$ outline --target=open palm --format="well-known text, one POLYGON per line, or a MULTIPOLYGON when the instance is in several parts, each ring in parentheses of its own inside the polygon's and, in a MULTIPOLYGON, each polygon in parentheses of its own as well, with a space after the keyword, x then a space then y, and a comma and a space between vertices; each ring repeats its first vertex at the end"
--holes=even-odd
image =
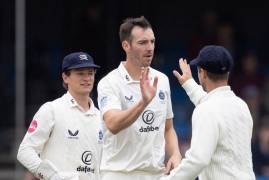
POLYGON ((141 72, 140 81, 140 87, 143 100, 145 104, 149 104, 154 97, 156 93, 157 89, 158 77, 154 77, 154 80, 153 85, 151 85, 149 77, 149 67, 145 68, 142 68, 141 72))
POLYGON ((176 77, 178 81, 181 85, 185 83, 188 79, 192 78, 192 75, 191 70, 189 64, 188 64, 186 59, 180 58, 179 63, 178 63, 180 68, 182 72, 182 73, 181 75, 178 71, 174 70, 173 73, 175 77, 176 77))

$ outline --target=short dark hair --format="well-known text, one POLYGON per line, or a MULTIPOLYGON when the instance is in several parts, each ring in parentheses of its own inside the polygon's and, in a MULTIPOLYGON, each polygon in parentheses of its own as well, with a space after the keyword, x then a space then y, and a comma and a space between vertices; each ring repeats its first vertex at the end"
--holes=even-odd
POLYGON ((207 71, 207 75, 209 79, 210 79, 214 82, 216 82, 222 80, 227 80, 228 81, 229 76, 229 72, 223 74, 219 74, 213 73, 207 71))
MULTIPOLYGON (((67 70, 63 72, 66 76, 70 76, 71 72, 70 71, 72 70, 67 70)), ((68 84, 66 84, 63 80, 62 86, 63 86, 65 90, 68 90, 68 84)))
POLYGON ((126 40, 129 42, 131 42, 132 39, 131 34, 132 29, 136 26, 138 26, 144 29, 151 28, 153 28, 152 27, 148 20, 143 16, 142 16, 138 18, 128 18, 124 20, 120 27, 119 32, 120 42, 122 42, 126 40))

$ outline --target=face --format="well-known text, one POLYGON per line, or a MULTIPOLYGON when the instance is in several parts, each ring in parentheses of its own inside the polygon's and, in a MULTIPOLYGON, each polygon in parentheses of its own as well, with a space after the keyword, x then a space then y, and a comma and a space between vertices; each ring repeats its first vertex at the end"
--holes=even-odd
POLYGON ((123 41, 128 44, 126 44, 126 48, 124 48, 127 54, 127 59, 131 61, 136 65, 140 67, 145 67, 150 66, 151 63, 153 58, 155 45, 155 39, 154 34, 151 28, 144 29, 140 27, 136 26, 135 26, 132 31, 131 33, 132 39, 130 43, 126 41, 123 41))
POLYGON ((89 95, 92 90, 94 83, 95 78, 95 74, 96 70, 93 68, 80 68, 78 69, 73 69, 70 71, 70 75, 68 77, 67 75, 63 73, 62 76, 64 81, 68 86, 68 90, 78 95, 89 95))

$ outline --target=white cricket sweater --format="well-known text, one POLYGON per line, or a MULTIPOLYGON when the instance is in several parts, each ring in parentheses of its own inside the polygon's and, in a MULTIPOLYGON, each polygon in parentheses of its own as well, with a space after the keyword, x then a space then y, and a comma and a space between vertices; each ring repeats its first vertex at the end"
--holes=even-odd
POLYGON ((251 141, 253 122, 250 112, 246 103, 232 92, 229 86, 218 87, 207 94, 191 79, 184 84, 183 87, 193 102, 197 105, 193 113, 192 120, 192 134, 191 147, 186 153, 185 157, 177 168, 171 172, 170 176, 164 177, 165 180, 194 180, 198 175, 200 180, 254 180, 255 176, 253 172, 251 146, 251 141))

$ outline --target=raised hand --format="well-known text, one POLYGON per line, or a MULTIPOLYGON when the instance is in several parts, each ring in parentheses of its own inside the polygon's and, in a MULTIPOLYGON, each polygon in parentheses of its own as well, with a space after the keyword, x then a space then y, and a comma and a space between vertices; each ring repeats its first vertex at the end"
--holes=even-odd
POLYGON ((178 71, 174 70, 173 71, 174 76, 175 76, 181 85, 185 83, 188 79, 192 78, 192 75, 191 70, 189 64, 188 64, 186 59, 180 58, 179 61, 179 66, 182 72, 182 76, 178 71))
POLYGON ((143 102, 147 105, 149 104, 156 94, 158 79, 158 77, 154 77, 153 85, 151 85, 149 77, 149 67, 144 68, 144 66, 141 70, 140 82, 140 86, 143 102))

